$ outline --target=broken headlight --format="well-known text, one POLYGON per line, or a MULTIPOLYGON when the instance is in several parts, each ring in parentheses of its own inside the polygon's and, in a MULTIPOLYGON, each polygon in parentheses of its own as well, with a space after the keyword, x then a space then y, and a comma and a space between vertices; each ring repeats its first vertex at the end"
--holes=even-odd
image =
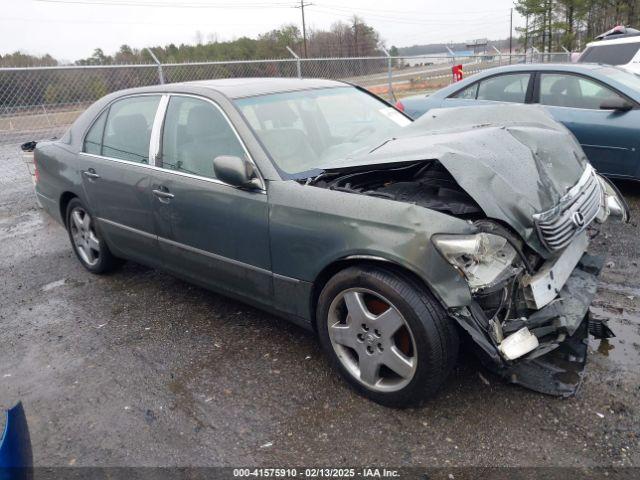
POLYGON ((463 274, 472 290, 476 290, 494 285, 514 273, 513 262, 517 255, 516 251, 506 238, 499 235, 484 232, 470 235, 452 235, 444 234, 434 235, 432 240, 436 248, 446 260, 463 274))
POLYGON ((604 191, 604 208, 606 216, 624 223, 629 222, 629 209, 622 195, 619 191, 610 181, 599 175, 598 174, 598 179, 604 191))

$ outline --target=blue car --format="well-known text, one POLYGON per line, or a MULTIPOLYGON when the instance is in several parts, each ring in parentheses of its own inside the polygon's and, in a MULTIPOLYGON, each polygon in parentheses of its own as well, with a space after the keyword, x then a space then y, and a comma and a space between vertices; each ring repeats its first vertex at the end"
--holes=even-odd
MULTIPOLYGON (((22 404, 18 403, 17 405, 7 411, 4 423, 4 429, 0 439, 0 480, 32 480, 33 476, 33 458, 29 432, 25 414, 22 404)), ((0 421, 0 428, 2 425, 2 421, 0 421)))
POLYGON ((593 64, 521 64, 490 69, 444 88, 429 96, 421 95, 403 98, 396 106, 414 119, 433 109, 488 104, 503 102, 544 105, 552 116, 567 127, 576 137, 593 165, 601 174, 614 178, 640 179, 640 76, 617 67, 593 64))

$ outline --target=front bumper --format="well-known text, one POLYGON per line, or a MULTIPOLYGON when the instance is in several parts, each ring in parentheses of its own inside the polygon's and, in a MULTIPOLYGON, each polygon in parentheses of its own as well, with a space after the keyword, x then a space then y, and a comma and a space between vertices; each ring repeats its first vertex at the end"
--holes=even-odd
MULTIPOLYGON (((526 326, 539 340, 539 347, 515 362, 505 362, 499 366, 494 364, 492 370, 509 381, 546 394, 564 396, 569 396, 575 393, 581 383, 587 356, 587 347, 589 330, 597 330, 596 321, 589 318, 589 309, 597 289, 598 277, 603 264, 603 258, 584 254, 555 300, 526 319, 522 319, 522 327, 526 326)), ((505 334, 510 333, 520 325, 511 324, 505 334)))
POLYGON ((480 358, 490 370, 511 382, 518 384, 539 392, 552 395, 569 396, 575 393, 581 382, 587 354, 587 338, 590 331, 608 331, 607 326, 596 325, 597 321, 589 319, 589 307, 597 291, 598 277, 604 262, 603 258, 584 253, 555 298, 545 306, 535 311, 525 318, 513 319, 503 325, 503 333, 505 338, 524 328, 536 337, 538 345, 528 353, 514 360, 508 360, 500 351, 500 347, 485 336, 479 335, 473 325, 490 323, 483 310, 475 303, 468 310, 468 315, 455 315, 456 320, 469 333, 482 352, 480 358))

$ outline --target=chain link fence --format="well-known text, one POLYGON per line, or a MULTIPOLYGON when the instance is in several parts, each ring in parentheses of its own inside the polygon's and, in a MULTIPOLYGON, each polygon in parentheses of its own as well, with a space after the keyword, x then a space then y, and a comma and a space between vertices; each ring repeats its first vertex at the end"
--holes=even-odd
POLYGON ((295 58, 272 60, 212 62, 170 64, 119 65, 35 67, 31 68, 0 68, 0 145, 15 145, 32 140, 39 140, 60 136, 83 110, 96 100, 108 93, 127 88, 168 83, 223 78, 252 77, 286 77, 338 79, 362 86, 391 101, 407 95, 437 90, 453 82, 452 65, 462 65, 465 76, 493 67, 514 63, 570 61, 570 53, 539 53, 535 51, 527 55, 508 55, 497 52, 493 55, 477 55, 469 57, 458 57, 430 55, 406 57, 324 58, 307 59, 295 58))

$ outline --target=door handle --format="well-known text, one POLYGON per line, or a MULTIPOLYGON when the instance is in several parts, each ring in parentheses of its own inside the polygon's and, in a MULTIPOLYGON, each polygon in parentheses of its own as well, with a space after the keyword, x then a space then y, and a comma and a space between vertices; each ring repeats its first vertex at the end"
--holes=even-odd
POLYGON ((85 176, 91 179, 97 179, 101 176, 91 169, 90 170, 81 172, 85 175, 85 176))
POLYGON ((174 194, 170 193, 170 192, 158 189, 155 189, 151 192, 157 197, 163 199, 172 199, 174 198, 174 194))

